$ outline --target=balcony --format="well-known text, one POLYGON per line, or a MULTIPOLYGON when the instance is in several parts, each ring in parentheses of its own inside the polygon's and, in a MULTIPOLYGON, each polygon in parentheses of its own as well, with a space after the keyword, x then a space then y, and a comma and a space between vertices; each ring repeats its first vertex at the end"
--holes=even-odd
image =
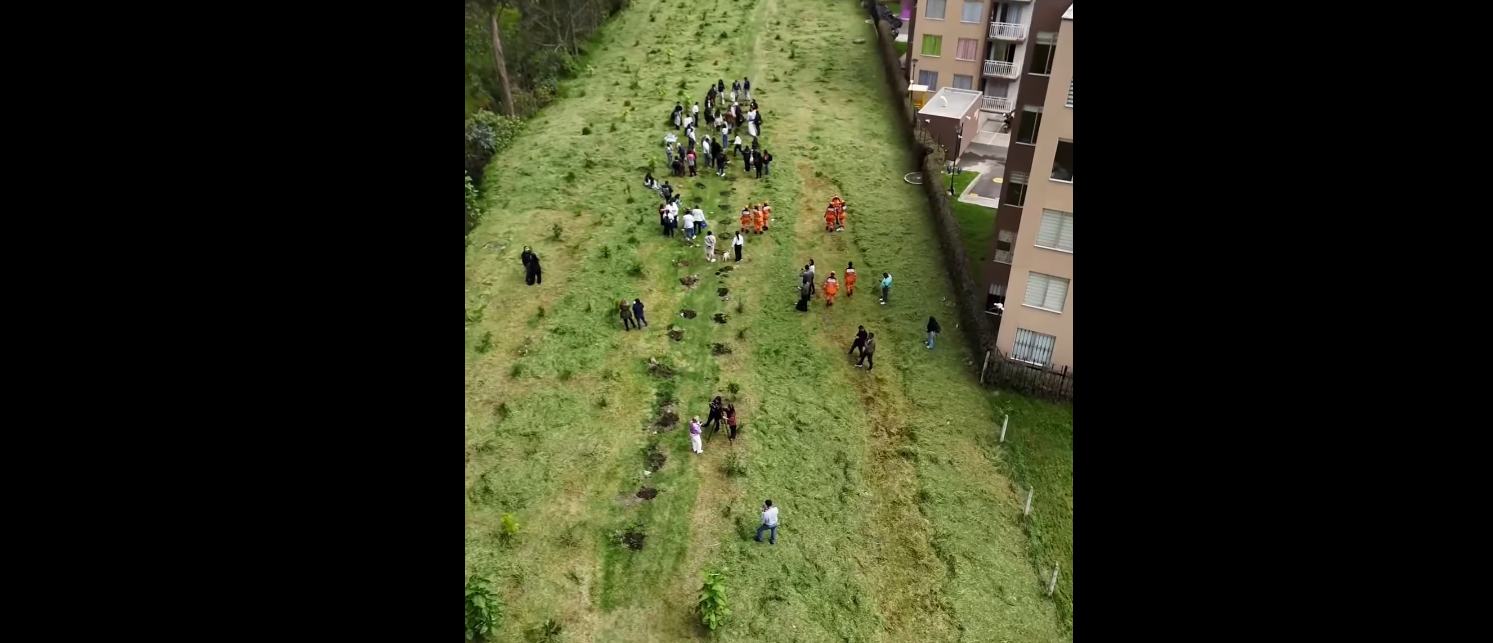
POLYGON ((991 22, 989 29, 989 38, 992 39, 1019 42, 1023 42, 1027 36, 1027 26, 1023 24, 991 22))
POLYGON ((1012 79, 1016 79, 1019 74, 1013 63, 1009 62, 990 60, 984 61, 984 75, 988 77, 994 77, 1012 79))
POLYGON ((1004 113, 1012 111, 1013 107, 1013 103, 1011 99, 1003 96, 993 96, 987 95, 982 97, 982 104, 981 109, 985 111, 991 111, 1004 113))

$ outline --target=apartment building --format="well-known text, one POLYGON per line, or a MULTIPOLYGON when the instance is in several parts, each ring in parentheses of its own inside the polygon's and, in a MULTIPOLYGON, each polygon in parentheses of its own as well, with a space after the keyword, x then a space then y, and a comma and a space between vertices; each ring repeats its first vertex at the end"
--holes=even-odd
POLYGON ((1055 369, 1073 367, 1073 125, 1072 80, 1073 54, 1073 9, 1045 12, 1041 1, 1032 22, 1035 28, 1054 35, 1051 46, 1034 43, 1026 55, 1051 56, 1047 75, 1027 74, 1022 80, 1016 100, 1019 107, 1007 159, 994 235, 987 255, 994 259, 985 266, 987 286, 987 313, 997 317, 997 348, 1011 358, 1055 369))
POLYGON ((930 95, 944 87, 980 91, 984 97, 982 101, 982 121, 994 115, 1002 116, 1013 109, 1028 53, 1028 24, 1033 14, 1032 7, 1040 3, 1055 4, 1060 0, 917 0, 909 20, 908 59, 909 80, 928 86, 930 95))

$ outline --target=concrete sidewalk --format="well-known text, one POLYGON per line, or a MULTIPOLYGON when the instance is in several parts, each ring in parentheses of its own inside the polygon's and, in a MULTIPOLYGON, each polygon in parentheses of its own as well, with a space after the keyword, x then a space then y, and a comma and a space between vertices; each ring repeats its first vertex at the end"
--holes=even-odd
POLYGON ((982 140, 990 140, 994 137, 1001 137, 1008 140, 1010 134, 1000 134, 989 132, 981 132, 977 137, 965 150, 956 163, 963 170, 980 172, 979 176, 967 186, 965 190, 959 197, 959 201, 992 208, 998 208, 1000 191, 1005 169, 1007 146, 984 143, 982 140))

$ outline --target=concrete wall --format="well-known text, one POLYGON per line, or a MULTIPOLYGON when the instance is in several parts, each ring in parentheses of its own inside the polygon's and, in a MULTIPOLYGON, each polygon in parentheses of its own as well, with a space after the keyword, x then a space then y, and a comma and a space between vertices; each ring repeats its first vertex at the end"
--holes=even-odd
POLYGON ((1073 20, 1062 20, 1050 82, 1043 97, 1043 115, 1036 143, 1032 148, 1028 188, 1015 245, 1014 259, 1009 271, 1005 310, 997 335, 997 347, 1009 356, 1013 352, 1018 328, 1053 336, 1055 340, 1052 364, 1054 368, 1073 367, 1073 326, 1075 281, 1073 277, 1073 253, 1034 247, 1043 209, 1073 213, 1073 183, 1050 180, 1050 174, 1059 139, 1073 141, 1073 109, 1066 106, 1068 82, 1073 70, 1073 20), (1023 305, 1028 275, 1031 271, 1070 279, 1063 312, 1056 313, 1023 305))

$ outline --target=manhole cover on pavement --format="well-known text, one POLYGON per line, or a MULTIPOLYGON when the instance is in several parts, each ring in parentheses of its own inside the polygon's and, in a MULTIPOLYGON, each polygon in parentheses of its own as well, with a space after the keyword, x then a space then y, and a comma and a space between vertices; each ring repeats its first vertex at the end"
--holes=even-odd
POLYGON ((922 176, 921 172, 910 172, 904 176, 904 180, 909 183, 915 185, 922 185, 922 176))

